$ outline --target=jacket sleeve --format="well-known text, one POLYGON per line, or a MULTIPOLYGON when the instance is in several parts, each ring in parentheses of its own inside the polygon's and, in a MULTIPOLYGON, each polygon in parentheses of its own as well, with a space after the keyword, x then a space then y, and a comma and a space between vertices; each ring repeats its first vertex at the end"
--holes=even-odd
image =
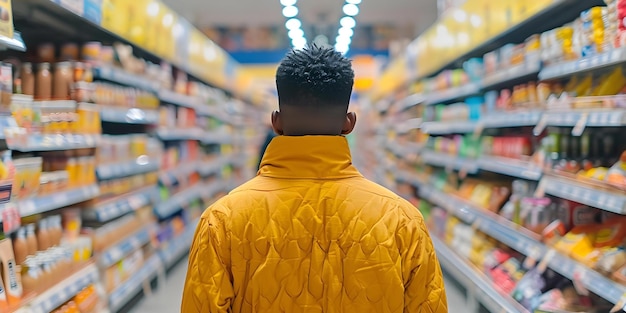
POLYGON ((441 269, 430 237, 421 215, 412 205, 411 209, 418 214, 411 218, 401 230, 401 253, 403 261, 403 272, 405 288, 404 300, 405 304, 404 312, 419 313, 448 313, 447 301, 441 269))
POLYGON ((234 294, 231 278, 230 265, 230 236, 226 226, 227 220, 225 210, 221 210, 218 203, 204 213, 198 225, 189 255, 188 271, 182 297, 181 313, 219 313, 232 311, 231 305, 233 300, 234 294))

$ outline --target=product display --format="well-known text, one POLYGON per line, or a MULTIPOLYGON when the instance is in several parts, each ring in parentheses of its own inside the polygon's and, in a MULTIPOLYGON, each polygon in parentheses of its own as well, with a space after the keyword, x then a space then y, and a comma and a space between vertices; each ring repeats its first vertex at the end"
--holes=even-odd
MULTIPOLYGON (((387 148, 368 163, 373 167, 383 164, 391 164, 373 174, 381 182, 416 204, 428 222, 443 269, 468 289, 482 289, 474 297, 490 311, 525 312, 615 312, 623 308, 626 289, 623 270, 626 266, 626 199, 624 186, 626 149, 624 138, 626 77, 623 70, 623 19, 619 15, 626 2, 610 0, 603 6, 590 3, 560 28, 539 30, 528 24, 518 29, 514 38, 504 31, 498 42, 511 41, 494 50, 491 43, 480 44, 467 55, 483 57, 459 57, 449 64, 463 64, 459 68, 443 67, 429 75, 417 76, 417 81, 404 82, 398 90, 382 99, 373 98, 378 120, 369 123, 378 144, 387 148), (421 121, 408 127, 403 124, 403 120, 421 121), (411 145, 423 147, 419 151, 403 148, 411 145), (527 26, 526 40, 519 42, 527 26), (395 101, 389 106, 386 102, 390 97, 395 101)), ((434 29, 438 32, 451 22, 438 21, 434 29)))
MULTIPOLYGON (((190 72, 190 64, 205 64, 195 59, 183 62, 155 49, 120 43, 136 41, 111 29, 86 32, 77 38, 59 31, 48 32, 43 28, 47 35, 29 43, 27 53, 2 55, 0 69, 2 96, 0 100, 1 140, 5 142, 0 163, 0 224, 2 228, 0 244, 0 312, 40 312, 73 313, 119 312, 162 272, 171 268, 187 254, 200 213, 226 191, 250 177, 248 156, 257 157, 248 150, 254 125, 241 126, 246 112, 257 110, 247 97, 218 82, 211 65, 204 65, 199 76, 196 68, 190 72), (99 40, 111 35, 118 36, 112 45, 99 40), (94 36, 88 43, 83 35, 94 36), (55 43, 40 42, 43 38, 55 43)), ((76 16, 74 10, 66 10, 65 3, 50 2, 64 17, 77 19, 76 27, 93 27, 88 19, 76 16)), ((229 58, 220 49, 215 57, 229 58)), ((102 21, 112 13, 107 6, 102 21)), ((179 41, 169 40, 168 46, 180 45, 179 41)), ((19 20, 35 29, 32 21, 19 20)))

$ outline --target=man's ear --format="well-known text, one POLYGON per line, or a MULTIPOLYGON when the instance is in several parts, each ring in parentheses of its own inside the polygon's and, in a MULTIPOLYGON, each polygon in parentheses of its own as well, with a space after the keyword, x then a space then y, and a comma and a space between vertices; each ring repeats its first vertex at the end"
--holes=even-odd
POLYGON ((271 116, 272 124, 273 129, 276 134, 281 135, 284 133, 281 119, 280 112, 278 111, 273 111, 271 116))
POLYGON ((356 113, 354 112, 348 112, 345 119, 341 134, 344 135, 350 134, 354 129, 357 121, 356 113))

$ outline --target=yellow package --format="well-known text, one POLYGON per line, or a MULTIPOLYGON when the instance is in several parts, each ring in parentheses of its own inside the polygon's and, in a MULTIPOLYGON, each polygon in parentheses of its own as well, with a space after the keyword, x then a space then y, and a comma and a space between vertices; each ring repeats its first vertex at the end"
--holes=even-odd
POLYGON ((573 229, 564 236, 555 244, 555 248, 560 252, 580 261, 585 261, 591 256, 594 251, 594 245, 595 235, 594 226, 590 226, 578 226, 573 229))
POLYGON ((616 67, 605 79, 601 81, 594 95, 599 96, 616 95, 626 84, 626 78, 623 73, 622 67, 616 67))

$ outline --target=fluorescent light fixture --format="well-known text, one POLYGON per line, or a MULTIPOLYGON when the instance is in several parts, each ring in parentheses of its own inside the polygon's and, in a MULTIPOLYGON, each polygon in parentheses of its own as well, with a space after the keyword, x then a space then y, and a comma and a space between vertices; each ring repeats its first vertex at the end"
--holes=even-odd
POLYGON ((349 37, 353 36, 354 32, 351 27, 350 28, 343 27, 338 30, 338 33, 340 36, 349 37))
POLYGON ((293 45, 295 49, 301 49, 305 47, 306 45, 306 39, 303 37, 292 38, 292 45, 293 45))
POLYGON ((337 51, 343 54, 347 53, 347 52, 349 49, 349 45, 346 45, 336 44, 334 47, 336 51, 337 51))
POLYGON ((287 6, 283 8, 282 13, 284 17, 290 18, 294 17, 298 15, 298 8, 294 6, 287 6))
POLYGON ((339 45, 349 45, 351 43, 351 39, 350 37, 338 36, 336 39, 336 44, 339 45))
POLYGON ((172 33, 175 38, 177 38, 181 36, 183 34, 184 30, 183 26, 179 23, 177 23, 173 26, 172 31, 172 33))
POLYGON ((343 13, 349 16, 354 16, 358 15, 359 11, 359 9, 357 5, 348 3, 349 4, 347 4, 343 6, 343 13))
POLYGON ((149 16, 154 17, 158 15, 160 8, 158 3, 157 2, 153 2, 149 4, 147 8, 147 12, 149 16))
POLYGON ((289 30, 297 29, 301 27, 302 25, 301 21, 299 19, 295 18, 290 18, 292 19, 287 20, 285 24, 286 28, 289 30))
POLYGON ((363 1, 359 0, 346 0, 346 3, 350 4, 354 4, 357 5, 361 3, 363 1))
POLYGON ((297 0, 280 0, 281 5, 286 6, 294 6, 297 2, 297 0))
POLYGON ((168 27, 172 25, 174 17, 173 16, 173 15, 168 13, 168 14, 165 15, 162 20, 162 23, 164 27, 168 27))
POLYGON ((354 28, 356 25, 356 21, 353 17, 347 16, 342 18, 341 17, 340 24, 341 26, 347 28, 354 28))
POLYGON ((475 15, 471 15, 470 19, 470 23, 475 27, 478 27, 482 25, 482 20, 479 16, 475 15))
POLYGON ((293 39, 301 37, 304 37, 304 32, 302 29, 298 28, 291 30, 288 33, 289 38, 293 39))
POLYGON ((457 22, 462 23, 466 21, 467 19, 467 15, 465 11, 458 9, 453 12, 453 17, 457 22))

